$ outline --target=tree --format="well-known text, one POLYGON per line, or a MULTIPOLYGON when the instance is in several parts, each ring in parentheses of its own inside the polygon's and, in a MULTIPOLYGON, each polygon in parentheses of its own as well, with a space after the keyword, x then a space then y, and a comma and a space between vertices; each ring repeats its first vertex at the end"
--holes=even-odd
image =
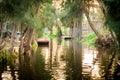
POLYGON ((61 19, 64 25, 72 27, 71 28, 72 37, 78 37, 78 38, 82 37, 82 19, 83 13, 82 4, 81 6, 82 2, 81 4, 82 0, 67 0, 64 5, 63 4, 64 9, 62 13, 63 17, 62 15, 61 19))
MULTIPOLYGON (((12 36, 11 36, 12 38, 11 39, 12 40, 11 43, 12 43, 12 46, 14 41, 13 41, 15 36, 16 30, 18 28, 20 29, 20 32, 21 32, 21 40, 27 40, 26 44, 28 47, 30 47, 31 42, 32 44, 33 36, 31 36, 31 35, 33 35, 35 30, 34 29, 36 25, 34 24, 34 20, 33 19, 34 17, 36 15, 40 5, 42 5, 42 3, 50 2, 51 3, 51 1, 48 0, 28 0, 26 1, 26 0, 21 0, 19 1, 19 0, 2 0, 2 2, 0 2, 0 15, 2 15, 2 16, 0 16, 0 22, 2 27, 4 27, 2 24, 7 21, 9 21, 10 23, 14 24, 12 28, 14 29, 12 30, 12 36), (32 31, 31 34, 27 33, 31 31, 32 31), (30 35, 31 37, 29 37, 30 35), (27 38, 27 39, 24 39, 27 38), (27 29, 27 30, 26 29, 27 29)), ((22 43, 23 41, 21 41, 21 44, 24 44, 22 43)), ((24 41, 25 42, 25 41, 24 41)), ((14 46, 13 46, 14 47, 14 46)))
POLYGON ((46 3, 42 5, 41 8, 40 12, 41 14, 40 15, 41 21, 44 27, 44 28, 48 28, 50 31, 52 35, 52 31, 53 25, 57 24, 54 22, 57 20, 57 16, 55 11, 55 7, 53 6, 51 5, 53 4, 46 3))

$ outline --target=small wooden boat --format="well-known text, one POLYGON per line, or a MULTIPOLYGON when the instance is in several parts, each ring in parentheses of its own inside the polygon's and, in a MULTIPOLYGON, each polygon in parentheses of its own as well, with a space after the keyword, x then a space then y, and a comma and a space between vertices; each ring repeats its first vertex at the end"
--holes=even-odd
POLYGON ((72 39, 72 37, 70 36, 62 36, 62 39, 66 39, 64 40, 68 39, 72 39))
POLYGON ((47 38, 41 38, 37 39, 38 46, 39 45, 49 45, 49 39, 47 38))

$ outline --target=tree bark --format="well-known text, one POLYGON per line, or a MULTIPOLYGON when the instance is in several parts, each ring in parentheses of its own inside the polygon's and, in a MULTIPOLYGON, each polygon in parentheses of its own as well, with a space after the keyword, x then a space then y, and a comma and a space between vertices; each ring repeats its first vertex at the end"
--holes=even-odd
POLYGON ((83 0, 78 0, 76 1, 80 4, 79 5, 78 18, 78 25, 77 23, 78 27, 78 34, 79 38, 82 38, 82 22, 83 14, 83 10, 81 6, 83 4, 82 1, 83 0))
POLYGON ((23 43, 23 38, 24 34, 23 33, 23 25, 21 23, 20 30, 21 34, 20 35, 20 42, 19 51, 20 53, 24 52, 23 43))
POLYGON ((78 34, 79 38, 82 38, 82 19, 83 13, 82 9, 80 9, 80 13, 78 15, 78 34))
POLYGON ((115 46, 119 45, 119 44, 113 31, 110 29, 110 32, 115 44, 115 46))
POLYGON ((62 35, 62 31, 59 25, 57 26, 58 34, 59 39, 62 35))
POLYGON ((73 30, 74 26, 73 25, 73 21, 71 21, 70 30, 70 35, 73 39, 73 30))
POLYGON ((15 38, 16 30, 16 25, 14 24, 12 31, 11 37, 11 41, 12 49, 11 47, 12 50, 10 51, 14 52, 13 49, 15 45, 14 46, 15 42, 15 38))
POLYGON ((101 42, 102 40, 102 35, 95 29, 95 25, 91 20, 89 16, 89 12, 88 14, 87 10, 84 9, 85 15, 87 18, 89 24, 92 29, 100 40, 101 42))
POLYGON ((102 11, 105 16, 106 14, 106 9, 104 4, 102 0, 97 0, 102 11))
POLYGON ((34 28, 29 28, 27 35, 25 47, 25 51, 27 52, 27 51, 31 50, 31 46, 33 34, 34 32, 34 28))

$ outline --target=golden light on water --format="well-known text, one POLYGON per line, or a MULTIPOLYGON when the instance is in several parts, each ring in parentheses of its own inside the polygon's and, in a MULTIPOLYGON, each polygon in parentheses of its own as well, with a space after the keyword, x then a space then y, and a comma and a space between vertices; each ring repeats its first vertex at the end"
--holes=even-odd
POLYGON ((65 73, 66 73, 65 69, 66 67, 66 63, 63 59, 65 54, 63 53, 60 45, 54 44, 52 51, 52 53, 50 53, 50 51, 49 47, 41 47, 42 51, 42 53, 45 53, 41 55, 45 56, 44 57, 46 66, 45 65, 46 70, 50 70, 53 72, 51 72, 53 79, 51 80, 65 80, 66 76, 65 73))
POLYGON ((86 64, 90 66, 92 66, 94 55, 93 56, 93 51, 92 50, 84 49, 83 60, 83 65, 86 64))
POLYGON ((45 48, 45 64, 47 64, 49 60, 49 49, 47 48, 45 48))
POLYGON ((96 64, 95 59, 96 61, 98 52, 96 51, 85 49, 84 48, 83 59, 83 64, 82 62, 83 68, 83 73, 86 74, 86 73, 89 74, 94 78, 99 78, 100 76, 99 71, 100 69, 98 64, 96 64))
POLYGON ((87 54, 84 54, 83 63, 86 64, 92 65, 93 61, 93 55, 88 53, 89 54, 85 53, 87 54))
POLYGON ((100 78, 99 69, 99 65, 94 65, 93 68, 92 73, 92 77, 96 78, 100 78))
POLYGON ((47 47, 41 47, 42 51, 41 49, 42 53, 45 53, 43 55, 45 58, 45 63, 46 65, 49 61, 49 55, 50 57, 49 52, 49 48, 47 47))
MULTIPOLYGON (((9 65, 8 67, 7 65, 7 70, 5 71, 1 74, 2 80, 13 80, 12 72, 9 65)), ((15 80, 19 80, 17 79, 19 78, 18 71, 15 71, 14 76, 15 76, 15 80)))

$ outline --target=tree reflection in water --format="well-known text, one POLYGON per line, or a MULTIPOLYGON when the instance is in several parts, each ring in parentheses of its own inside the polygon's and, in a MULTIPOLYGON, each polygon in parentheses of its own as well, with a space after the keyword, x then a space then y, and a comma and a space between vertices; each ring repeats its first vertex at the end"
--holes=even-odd
POLYGON ((71 40, 67 41, 63 40, 62 41, 58 39, 59 40, 53 41, 51 38, 49 46, 39 46, 39 47, 36 53, 28 54, 24 55, 20 55, 19 59, 15 60, 14 63, 10 63, 5 65, 5 66, 0 65, 1 71, 1 80, 2 80, 4 76, 4 79, 9 77, 10 79, 11 80, 52 80, 114 80, 113 76, 114 72, 117 62, 118 56, 120 56, 118 53, 118 51, 114 49, 107 49, 103 48, 91 49, 87 46, 83 45, 82 43, 71 40))
POLYGON ((41 52, 40 51, 39 49, 36 54, 24 55, 24 57, 20 59, 20 71, 19 72, 21 76, 20 75, 20 80, 44 80, 51 79, 50 72, 50 71, 45 70, 45 62, 41 52))
POLYGON ((117 64, 114 74, 114 80, 120 80, 120 59, 119 57, 117 64))

